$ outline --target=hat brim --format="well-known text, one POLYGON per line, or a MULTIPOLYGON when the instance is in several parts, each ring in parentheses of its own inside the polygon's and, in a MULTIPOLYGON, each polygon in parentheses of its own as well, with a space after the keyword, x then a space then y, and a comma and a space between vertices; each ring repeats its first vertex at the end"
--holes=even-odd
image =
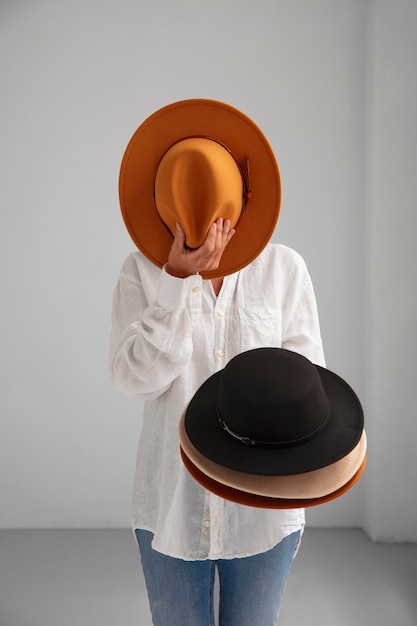
POLYGON ((183 415, 179 428, 181 454, 185 465, 193 477, 207 489, 227 499, 244 504, 269 508, 298 508, 320 504, 339 497, 345 493, 358 481, 364 470, 366 463, 367 440, 365 430, 363 430, 360 440, 353 450, 339 461, 320 469, 300 474, 283 476, 268 476, 249 474, 229 469, 206 458, 192 445, 186 433, 183 415))
POLYGON ((253 446, 247 446, 231 436, 220 427, 216 410, 216 404, 222 371, 215 373, 199 388, 187 407, 183 418, 185 431, 191 444, 202 456, 219 465, 236 471, 265 476, 284 476, 295 475, 320 469, 335 463, 346 456, 359 444, 363 431, 364 420, 362 407, 353 389, 340 377, 327 369, 316 365, 319 374, 330 405, 330 417, 326 425, 318 435, 300 444, 278 449, 253 446))
POLYGON ((160 218, 154 203, 154 181, 159 162, 168 148, 181 139, 196 136, 205 136, 215 139, 228 147, 240 165, 249 157, 252 194, 236 226, 236 233, 224 251, 219 268, 203 274, 204 278, 222 277, 235 272, 247 265, 259 255, 272 236, 279 214, 281 199, 281 181, 277 162, 270 145, 261 131, 252 120, 235 108, 218 101, 203 99, 192 99, 178 102, 165 106, 146 119, 136 131, 129 142, 122 160, 119 179, 119 196, 122 215, 127 229, 134 243, 151 262, 161 268, 166 263, 173 240, 173 236, 160 218))
POLYGON ((366 456, 355 475, 343 486, 334 492, 317 498, 283 498, 268 496, 264 496, 246 492, 228 486, 216 481, 208 476, 193 464, 181 447, 180 451, 184 465, 192 477, 203 487, 218 496, 238 504, 260 508, 269 509, 285 509, 306 508, 321 505, 342 496, 356 484, 362 475, 366 465, 366 456))

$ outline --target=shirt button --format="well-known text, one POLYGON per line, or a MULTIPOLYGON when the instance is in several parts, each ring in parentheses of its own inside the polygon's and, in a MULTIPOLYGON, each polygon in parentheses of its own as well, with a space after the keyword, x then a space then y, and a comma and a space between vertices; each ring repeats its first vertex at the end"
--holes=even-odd
POLYGON ((224 315, 224 311, 220 310, 219 312, 218 310, 218 316, 223 317, 224 315))
POLYGON ((218 350, 218 356, 223 357, 224 355, 224 351, 222 350, 218 350))
POLYGON ((203 524, 205 528, 209 528, 210 526, 210 522, 211 521, 207 520, 203 522, 205 523, 203 524))
POLYGON ((192 290, 193 293, 198 293, 200 289, 198 288, 200 287, 195 286, 197 287, 193 287, 192 290))

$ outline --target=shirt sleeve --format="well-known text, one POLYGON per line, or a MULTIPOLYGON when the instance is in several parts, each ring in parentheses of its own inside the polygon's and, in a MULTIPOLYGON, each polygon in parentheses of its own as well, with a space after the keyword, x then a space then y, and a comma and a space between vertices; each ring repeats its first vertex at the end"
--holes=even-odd
POLYGON ((192 355, 193 349, 193 329, 201 316, 201 276, 195 275, 182 279, 171 276, 164 270, 150 269, 146 263, 138 262, 136 255, 131 255, 124 264, 114 291, 109 356, 110 375, 114 386, 122 392, 149 400, 156 398, 170 387, 173 381, 177 378, 192 355))

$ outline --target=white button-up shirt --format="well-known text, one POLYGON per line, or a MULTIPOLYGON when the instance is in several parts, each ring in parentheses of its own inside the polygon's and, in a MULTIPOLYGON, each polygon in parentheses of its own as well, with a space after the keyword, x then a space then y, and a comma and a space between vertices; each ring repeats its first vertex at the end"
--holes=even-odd
POLYGON ((181 280, 156 267, 139 252, 132 253, 125 261, 114 293, 110 350, 110 370, 113 383, 117 389, 144 400, 144 415, 138 450, 133 501, 133 527, 154 532, 153 548, 165 554, 187 560, 229 558, 248 556, 268 550, 287 535, 304 527, 304 509, 266 510, 232 503, 206 491, 189 475, 180 458, 178 427, 179 418, 197 389, 213 373, 223 368, 230 359, 242 351, 265 346, 281 347, 301 353, 315 363, 325 365, 315 297, 311 280, 303 259, 294 251, 284 245, 270 244, 249 266, 225 278, 217 298, 210 281, 196 274, 181 280))

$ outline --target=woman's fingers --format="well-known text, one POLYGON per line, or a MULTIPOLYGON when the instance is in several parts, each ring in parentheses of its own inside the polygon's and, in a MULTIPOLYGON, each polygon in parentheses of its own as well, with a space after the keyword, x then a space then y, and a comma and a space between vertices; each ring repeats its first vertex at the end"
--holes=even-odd
POLYGON ((180 224, 177 224, 177 229, 168 259, 168 263, 166 267, 168 273, 178 277, 184 277, 198 272, 214 270, 218 268, 223 253, 234 233, 234 229, 230 229, 230 220, 223 220, 223 218, 219 218, 211 226, 204 242, 201 247, 196 250, 191 251, 185 248, 185 234, 180 224))

